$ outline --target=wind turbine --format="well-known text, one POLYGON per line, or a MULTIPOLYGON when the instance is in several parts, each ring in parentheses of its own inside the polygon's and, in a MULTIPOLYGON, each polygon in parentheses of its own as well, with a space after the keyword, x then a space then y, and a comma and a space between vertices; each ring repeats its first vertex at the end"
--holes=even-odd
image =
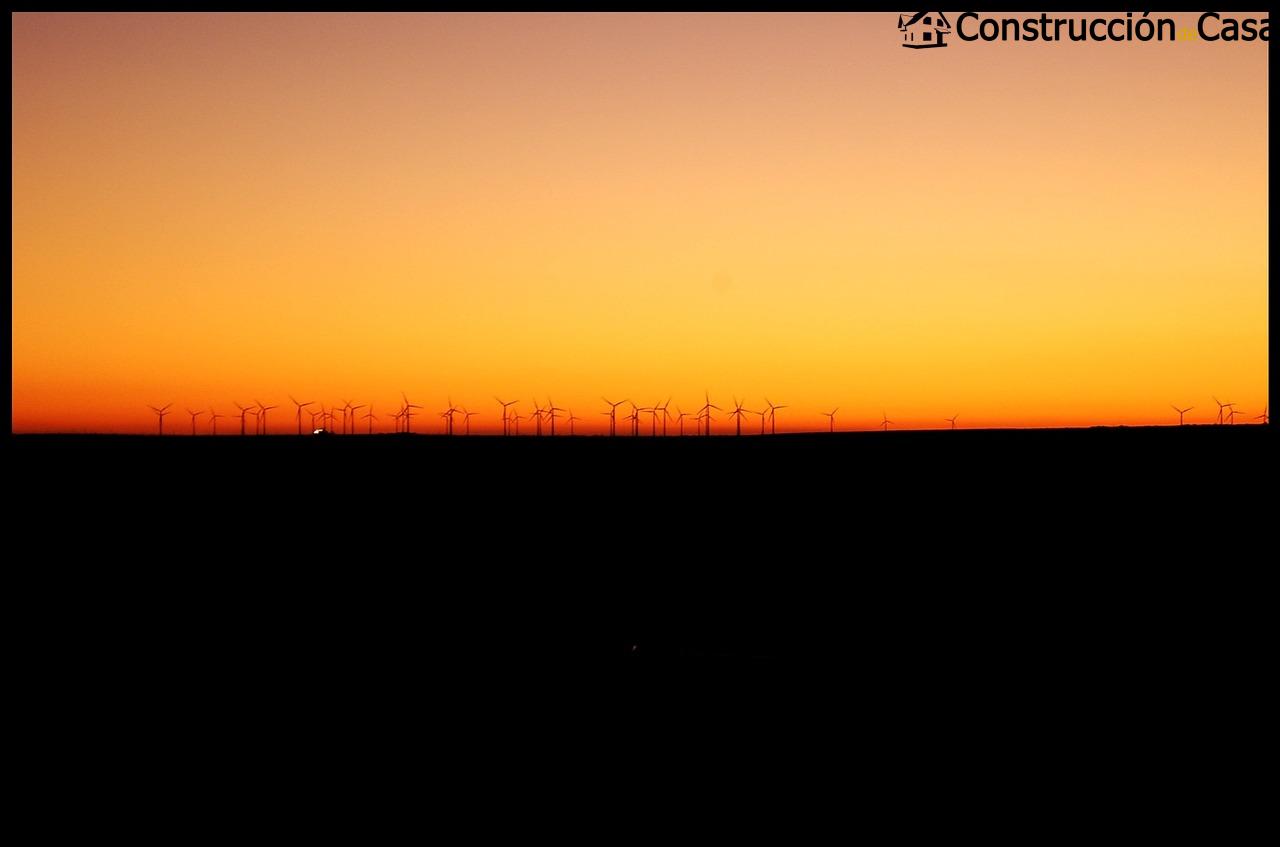
POLYGON ((405 427, 404 431, 406 434, 411 433, 411 419, 413 415, 412 409, 421 409, 422 406, 415 404, 411 404, 408 400, 406 395, 402 391, 402 397, 404 401, 405 407, 402 411, 405 421, 405 427))
POLYGON ((831 412, 825 412, 820 414, 829 417, 829 432, 834 434, 834 418, 839 407, 835 407, 831 412))
POLYGON ((684 429, 683 418, 689 415, 689 413, 684 413, 677 405, 677 420, 679 428, 679 433, 682 438, 684 435, 684 429))
POLYGON ((253 415, 253 431, 257 432, 257 412, 253 410, 253 406, 242 406, 238 403, 233 404, 242 412, 238 414, 241 421, 241 435, 244 435, 244 416, 249 415, 253 415))
POLYGON ((302 409, 308 406, 313 405, 315 401, 309 401, 301 403, 290 395, 288 395, 290 400, 294 403, 296 407, 297 434, 300 436, 302 435, 301 419, 302 409))
POLYGON ((555 432, 556 411, 565 411, 567 410, 555 406, 551 398, 548 398, 549 405, 546 411, 550 421, 550 435, 554 438, 555 432))
POLYGON ((441 413, 441 417, 446 420, 446 434, 450 436, 454 435, 454 415, 461 410, 453 405, 451 397, 448 400, 448 407, 445 411, 441 413))
POLYGON ((374 405, 372 402, 369 406, 369 410, 364 417, 368 422, 368 429, 367 434, 372 436, 373 428, 373 421, 379 418, 373 413, 374 405))
POLYGON ((366 407, 366 404, 360 404, 358 405, 354 405, 350 407, 351 414, 350 427, 350 434, 354 436, 358 420, 356 413, 359 409, 366 407))
POLYGON ((575 436, 574 422, 582 419, 577 417, 573 414, 572 410, 567 410, 569 411, 569 415, 567 419, 569 423, 570 427, 570 435, 575 436))
POLYGON ((887 432, 889 425, 895 423, 888 419, 886 414, 882 411, 882 422, 881 424, 882 430, 887 432))
POLYGON ((162 436, 163 434, 163 419, 165 415, 169 414, 168 410, 172 403, 169 403, 162 407, 147 406, 158 415, 158 434, 162 436))
POLYGON ((742 405, 735 396, 734 399, 735 408, 728 415, 736 419, 736 435, 741 437, 741 423, 743 415, 746 413, 742 405))
POLYGON ((958 412, 957 414, 949 418, 943 419, 950 423, 950 429, 954 430, 956 427, 956 422, 959 416, 958 412))
POLYGON ((266 412, 277 407, 276 405, 265 406, 259 401, 255 400, 258 406, 259 412, 259 424, 260 434, 265 435, 267 434, 267 425, 266 412))
POLYGON ((322 425, 324 422, 324 412, 323 409, 319 411, 309 411, 311 418, 310 426, 313 433, 318 428, 316 425, 316 418, 320 416, 322 425))
POLYGON ((348 434, 349 426, 352 433, 354 432, 354 411, 350 400, 343 400, 341 409, 342 413, 342 427, 341 434, 345 435, 348 434))
POLYGON ((705 418, 705 436, 711 436, 711 423, 712 419, 711 410, 713 409, 723 411, 721 408, 711 403, 709 396, 709 392, 704 392, 705 400, 704 405, 698 414, 699 418, 705 418))
POLYGON ((232 403, 232 406, 237 408, 242 412, 237 415, 232 415, 232 417, 238 417, 241 422, 241 435, 244 435, 244 416, 248 415, 248 409, 242 406, 238 403, 232 403))
POLYGON ((609 436, 616 436, 616 408, 624 403, 630 402, 626 398, 622 401, 614 402, 602 397, 603 401, 610 406, 610 411, 606 413, 601 413, 608 415, 610 421, 609 436))
POLYGON ((200 415, 204 414, 203 410, 194 412, 188 408, 186 411, 191 416, 192 432, 191 431, 192 436, 196 436, 196 418, 200 415))
POLYGON ((536 427, 535 432, 536 436, 542 436, 542 423, 544 411, 538 404, 536 398, 533 402, 535 409, 534 413, 530 417, 534 419, 536 427))
POLYGON ((513 406, 520 401, 503 401, 499 398, 495 396, 495 400, 502 406, 502 412, 503 434, 505 436, 510 434, 510 421, 508 415, 508 407, 513 406))
POLYGON ((1193 407, 1188 407, 1184 409, 1179 408, 1171 404, 1172 409, 1179 414, 1179 426, 1184 426, 1184 417, 1185 413, 1195 408, 1193 407))
POLYGON ((225 416, 218 414, 212 407, 209 411, 212 429, 212 434, 216 436, 217 432, 217 419, 225 416))
POLYGON ((526 419, 526 416, 522 416, 517 412, 516 414, 512 415, 510 420, 514 423, 515 427, 515 436, 519 437, 519 424, 522 419, 526 419))
POLYGON ((787 405, 776 405, 769 401, 766 396, 766 403, 769 413, 771 434, 776 435, 776 410, 787 408, 787 405))
POLYGON ((1213 396, 1214 401, 1217 405, 1219 409, 1218 419, 1217 421, 1218 425, 1222 425, 1224 422, 1224 409, 1235 406, 1233 403, 1223 403, 1213 396))
POLYGON ((752 414, 756 414, 760 416, 760 420, 761 428, 760 433, 763 437, 766 431, 766 418, 768 414, 768 409, 759 411, 748 410, 752 414))
POLYGON ((640 421, 646 412, 653 411, 647 406, 637 406, 634 402, 631 405, 631 415, 626 418, 631 421, 631 435, 640 436, 640 421))
POLYGON ((470 422, 469 424, 470 417, 479 414, 468 411, 465 406, 461 406, 461 411, 464 415, 464 428, 465 426, 464 434, 470 436, 470 422))
POLYGON ((1269 421, 1268 410, 1268 406, 1264 405, 1264 409, 1261 415, 1255 416, 1254 420, 1260 420, 1265 426, 1269 421))
POLYGON ((661 408, 656 402, 652 407, 647 407, 641 411, 648 411, 651 415, 651 437, 657 437, 657 426, 658 414, 661 408))
POLYGON ((1230 409, 1227 415, 1228 422, 1230 425, 1234 425, 1234 419, 1237 414, 1237 410, 1234 408, 1234 404, 1223 404, 1230 409))
POLYGON ((655 409, 661 412, 663 425, 662 430, 663 437, 667 437, 667 422, 672 418, 667 410, 671 399, 670 395, 667 400, 660 406, 655 406, 655 409))

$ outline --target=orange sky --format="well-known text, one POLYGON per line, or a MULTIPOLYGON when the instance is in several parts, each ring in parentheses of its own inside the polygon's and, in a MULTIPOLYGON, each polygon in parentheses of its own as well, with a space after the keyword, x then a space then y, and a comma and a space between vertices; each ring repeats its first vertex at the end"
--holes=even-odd
MULTIPOLYGON (((497 395, 554 401, 601 428, 601 394, 696 409, 706 387, 717 404, 786 402, 779 429, 826 429, 819 412, 838 405, 840 428, 871 428, 885 411, 901 426, 934 427, 958 411, 962 424, 1006 426, 1171 423, 1170 402, 1197 407, 1188 420, 1211 418, 1213 393, 1254 416, 1267 401, 1267 49, 1265 44, 953 44, 944 50, 902 50, 893 14, 767 15, 13 15, 13 430, 152 432, 151 403, 233 411, 233 401, 278 403, 271 430, 292 430, 287 396, 396 405, 401 389, 432 410, 452 399, 480 412, 475 428, 498 424, 497 395)), ((191 429, 181 412, 166 427, 191 429)))

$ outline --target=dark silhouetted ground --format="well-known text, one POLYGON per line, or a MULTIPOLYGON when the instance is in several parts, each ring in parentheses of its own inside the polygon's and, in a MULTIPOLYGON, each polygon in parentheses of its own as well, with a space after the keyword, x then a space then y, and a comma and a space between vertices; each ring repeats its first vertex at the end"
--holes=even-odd
POLYGON ((916 682, 966 671, 1137 674, 1213 661, 1224 667, 1259 635, 1249 607, 1253 569, 1243 555, 1273 518, 1253 481, 1270 477, 1270 428, 1191 426, 1178 428, 856 433, 733 438, 257 437, 15 436, 6 456, 14 543, 34 552, 20 567, 36 569, 59 590, 32 600, 47 611, 48 639, 68 638, 86 654, 152 666, 224 664, 225 673, 284 674, 338 668, 380 674, 419 674, 440 661, 705 658, 818 660, 856 678, 916 682))

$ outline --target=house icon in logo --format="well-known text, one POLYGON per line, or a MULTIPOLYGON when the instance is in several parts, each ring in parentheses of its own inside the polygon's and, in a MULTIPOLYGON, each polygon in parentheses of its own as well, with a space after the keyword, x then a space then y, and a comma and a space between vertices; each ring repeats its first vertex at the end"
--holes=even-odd
POLYGON ((915 49, 938 48, 947 46, 944 38, 951 33, 951 25, 942 12, 917 11, 908 18, 902 12, 899 17, 898 29, 902 34, 904 47, 915 49))

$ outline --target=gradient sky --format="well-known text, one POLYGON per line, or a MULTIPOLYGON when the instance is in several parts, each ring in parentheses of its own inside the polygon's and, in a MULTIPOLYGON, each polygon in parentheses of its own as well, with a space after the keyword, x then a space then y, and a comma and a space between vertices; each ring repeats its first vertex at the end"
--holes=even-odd
MULTIPOLYGON (((894 14, 797 15, 42 15, 13 15, 13 430, 152 432, 151 404, 233 411, 232 401, 278 403, 272 431, 293 428, 287 394, 329 402, 348 397, 388 411, 404 392, 431 411, 452 399, 480 412, 474 426, 497 426, 495 395, 555 401, 600 428, 601 394, 695 409, 707 387, 718 404, 781 402, 780 429, 826 428, 818 412, 838 405, 840 428, 872 428, 884 410, 902 426, 935 427, 956 411, 967 426, 1171 423, 1170 402, 1197 407, 1188 420, 1210 419, 1214 394, 1254 416, 1267 401, 1268 50, 1265 44, 967 44, 923 51, 901 49, 894 14)), ((190 431, 181 411, 167 426, 190 431)))

